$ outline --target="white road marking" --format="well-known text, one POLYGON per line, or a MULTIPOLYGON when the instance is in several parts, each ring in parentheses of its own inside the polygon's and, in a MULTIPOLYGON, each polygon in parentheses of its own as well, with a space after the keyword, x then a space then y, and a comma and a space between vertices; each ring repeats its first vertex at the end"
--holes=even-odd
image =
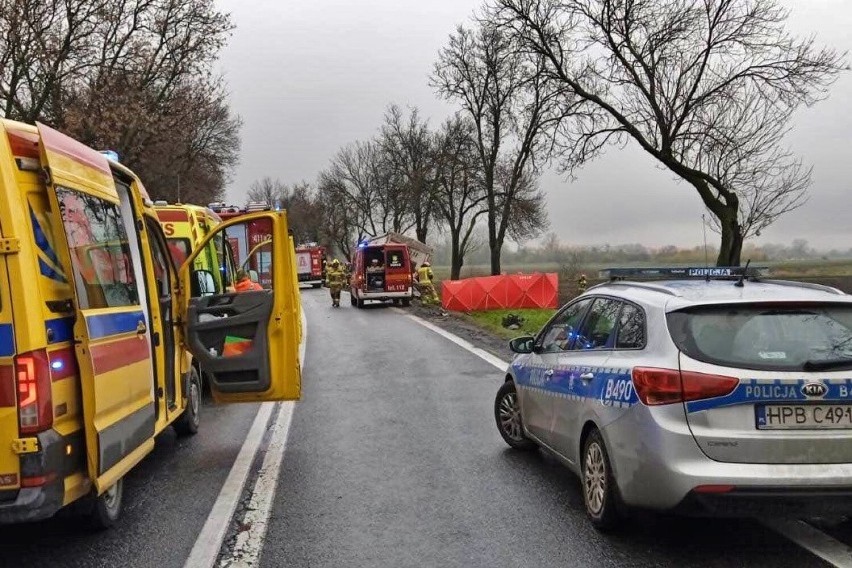
POLYGON ((503 360, 487 351, 477 347, 465 340, 423 319, 408 313, 404 310, 397 308, 392 308, 397 312, 403 314, 420 325, 427 328, 466 350, 474 354, 502 371, 507 369, 509 363, 503 360))
POLYGON ((219 567, 246 567, 258 565, 268 527, 268 521, 275 495, 277 484, 295 404, 289 401, 288 403, 282 403, 272 427, 271 439, 258 476, 252 491, 246 514, 242 522, 244 529, 237 535, 237 539, 231 554, 220 561, 219 567))
MULTIPOLYGON (((260 405, 257 415, 198 537, 185 563, 183 568, 212 568, 216 563, 217 558, 240 499, 255 456, 266 432, 269 418, 276 403, 267 402, 260 405)), ((277 414, 277 419, 273 427, 279 435, 283 432, 283 441, 285 443, 294 403, 282 403, 277 414), (286 420, 286 427, 282 429, 279 425, 283 415, 286 420)), ((302 339, 299 349, 300 366, 304 373, 305 350, 307 338, 307 325, 303 310, 301 315, 302 323, 302 339)), ((267 460, 276 440, 273 436, 261 470, 267 465, 267 460)), ((278 468, 283 457, 284 443, 281 443, 278 468)), ((262 529, 265 535, 265 518, 262 529)), ((277 469, 273 475, 277 481, 277 469)), ((269 500, 271 506, 271 496, 269 500)))
POLYGON ((847 568, 852 567, 852 548, 844 544, 825 533, 801 520, 783 519, 769 519, 760 521, 766 526, 784 536, 830 564, 838 568, 847 568))
MULTIPOLYGON (((767 519, 759 521, 764 525, 792 541, 827 562, 838 568, 852 568, 852 548, 844 544, 802 520, 767 519)), ((414 315, 408 313, 401 309, 394 309, 419 324, 431 330, 503 371, 508 367, 509 363, 459 337, 458 336, 414 315)))

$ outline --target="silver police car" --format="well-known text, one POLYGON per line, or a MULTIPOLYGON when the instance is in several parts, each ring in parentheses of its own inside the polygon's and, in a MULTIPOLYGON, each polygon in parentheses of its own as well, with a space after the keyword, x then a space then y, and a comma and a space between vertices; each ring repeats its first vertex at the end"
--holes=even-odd
MULTIPOLYGON (((725 516, 782 515, 795 517, 852 513, 852 297, 830 287, 756 278, 709 278, 707 269, 677 269, 674 274, 701 278, 633 282, 622 277, 593 288, 562 308, 535 337, 521 337, 510 342, 516 355, 495 400, 495 417, 501 435, 510 446, 524 450, 542 447, 552 452, 580 477, 588 518, 601 530, 614 528, 631 507, 725 516)), ((735 275, 735 269, 722 269, 721 275, 735 275)), ((667 271, 655 269, 656 277, 667 271)))

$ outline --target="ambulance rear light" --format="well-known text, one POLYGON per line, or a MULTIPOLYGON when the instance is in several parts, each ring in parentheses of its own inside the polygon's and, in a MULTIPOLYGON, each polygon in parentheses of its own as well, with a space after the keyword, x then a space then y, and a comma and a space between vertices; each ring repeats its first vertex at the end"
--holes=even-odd
POLYGON ((633 385, 639 398, 645 405, 652 406, 692 401, 729 395, 739 385, 739 378, 670 369, 637 367, 632 370, 633 385))
POLYGON ((44 349, 18 355, 15 359, 15 371, 20 431, 22 435, 38 433, 51 427, 53 423, 50 367, 48 355, 44 349))

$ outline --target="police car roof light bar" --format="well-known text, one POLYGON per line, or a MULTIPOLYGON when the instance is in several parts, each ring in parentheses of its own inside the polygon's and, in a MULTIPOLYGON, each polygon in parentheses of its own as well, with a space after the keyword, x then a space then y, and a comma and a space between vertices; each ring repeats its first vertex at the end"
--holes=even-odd
POLYGON ((649 279, 689 279, 694 278, 727 279, 743 277, 757 277, 768 273, 768 267, 688 267, 628 268, 607 268, 599 271, 599 278, 613 280, 632 279, 636 280, 649 279))

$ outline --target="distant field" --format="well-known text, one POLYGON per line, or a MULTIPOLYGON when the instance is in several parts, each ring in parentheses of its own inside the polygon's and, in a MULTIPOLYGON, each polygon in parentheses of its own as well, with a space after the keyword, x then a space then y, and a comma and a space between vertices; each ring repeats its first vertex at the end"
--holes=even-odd
MULTIPOLYGON (((789 261, 767 261, 753 262, 752 265, 769 267, 771 277, 788 279, 827 285, 840 289, 847 293, 852 293, 852 259, 834 260, 808 259, 789 261)), ((684 266, 691 266, 695 264, 671 264, 655 262, 633 263, 598 263, 588 262, 579 267, 587 274, 589 286, 602 282, 598 277, 598 271, 612 266, 629 267, 684 266)), ((548 272, 560 273, 561 266, 557 263, 540 263, 536 264, 504 264, 503 271, 510 274, 521 273, 548 272)), ((577 294, 576 282, 568 282, 560 279, 559 303, 566 302, 577 294)), ((462 278, 489 275, 490 270, 488 265, 471 265, 463 267, 462 278)), ((438 281, 449 278, 449 266, 435 266, 433 270, 438 281)))
MULTIPOLYGON (((765 266, 771 268, 773 276, 852 276, 852 259, 832 260, 809 259, 789 261, 761 261, 751 263, 756 266, 765 266)), ((583 264, 581 268, 585 271, 588 277, 596 279, 599 270, 616 266, 625 267, 684 266, 691 266, 695 264, 676 264, 653 262, 629 263, 599 263, 589 262, 583 264)), ((561 268, 560 263, 550 263, 522 264, 510 264, 502 266, 505 273, 559 272, 561 268)), ((461 278, 489 275, 491 268, 487 265, 472 265, 463 267, 461 278)), ((437 279, 441 280, 449 278, 450 266, 435 266, 433 269, 437 279)))

